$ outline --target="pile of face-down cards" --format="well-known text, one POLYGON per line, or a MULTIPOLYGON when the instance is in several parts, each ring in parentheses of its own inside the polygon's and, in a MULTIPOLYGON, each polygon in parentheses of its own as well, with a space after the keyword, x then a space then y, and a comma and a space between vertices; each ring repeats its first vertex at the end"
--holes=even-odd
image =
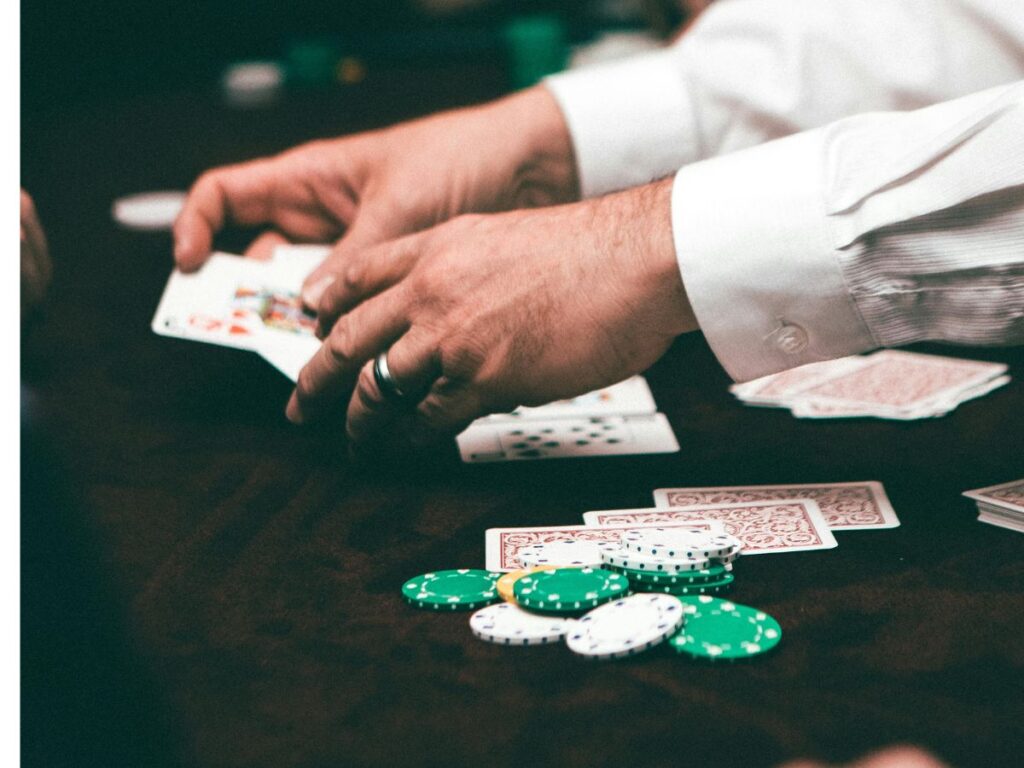
POLYGON ((1024 533, 1024 479, 1001 484, 964 492, 964 496, 973 499, 977 505, 979 521, 1024 533))
POLYGON ((712 596, 731 587, 733 562, 740 553, 740 544, 731 536, 702 529, 644 529, 626 532, 619 542, 563 540, 523 548, 518 555, 526 567, 513 571, 452 570, 425 574, 408 581, 402 588, 404 599, 418 607, 442 611, 474 610, 469 625, 476 638, 501 645, 524 646, 551 644, 564 638, 570 651, 591 659, 611 659, 632 656, 667 641, 674 650, 689 657, 709 660, 750 658, 773 649, 781 638, 781 629, 774 619, 762 611, 712 596))
POLYGON ((883 350, 870 355, 848 357, 807 365, 733 386, 729 389, 738 399, 749 405, 790 409, 794 416, 802 418, 845 418, 868 417, 899 420, 912 420, 946 415, 964 402, 984 395, 1010 382, 1006 365, 894 350, 883 350))

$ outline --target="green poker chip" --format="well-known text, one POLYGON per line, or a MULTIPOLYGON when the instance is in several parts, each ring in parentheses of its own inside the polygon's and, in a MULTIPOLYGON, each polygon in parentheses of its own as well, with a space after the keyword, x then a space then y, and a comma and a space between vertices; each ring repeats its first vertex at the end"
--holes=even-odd
POLYGON ((488 605, 500 599, 497 590, 497 581, 502 573, 475 569, 459 569, 431 572, 411 579, 402 586, 402 593, 406 601, 420 608, 436 610, 469 610, 488 605))
POLYGON ((632 589, 637 592, 657 592, 680 596, 684 595, 719 594, 729 590, 734 580, 734 575, 727 574, 719 580, 701 583, 678 583, 674 584, 643 582, 631 582, 632 589))
POLYGON ((782 635, 781 627, 775 619, 759 609, 706 595, 682 597, 686 618, 682 629, 669 640, 675 650, 693 658, 712 660, 733 660, 752 657, 769 651, 777 645, 782 635))
POLYGON ((608 568, 627 577, 631 584, 644 583, 663 585, 673 585, 696 584, 715 582, 730 574, 731 565, 711 565, 706 568, 694 571, 668 572, 661 572, 631 569, 609 565, 608 568))
POLYGON ((570 613, 589 609, 628 594, 630 582, 622 575, 602 568, 560 568, 551 570, 529 573, 514 583, 514 596, 518 604, 530 610, 557 613, 570 613))

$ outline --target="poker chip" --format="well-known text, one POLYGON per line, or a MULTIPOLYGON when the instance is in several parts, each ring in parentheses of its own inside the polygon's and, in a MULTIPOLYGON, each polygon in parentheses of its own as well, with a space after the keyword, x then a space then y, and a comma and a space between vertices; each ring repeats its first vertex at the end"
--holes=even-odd
POLYGON ((566 644, 575 653, 597 659, 619 658, 633 655, 656 645, 675 633, 684 620, 683 606, 679 599, 671 595, 655 594, 645 594, 626 597, 606 604, 588 613, 575 623, 566 636, 566 644))
POLYGON ((734 575, 726 574, 723 578, 713 581, 702 583, 679 583, 673 584, 646 582, 631 582, 631 588, 637 592, 657 592, 676 595, 694 595, 709 594, 713 595, 728 591, 734 580, 734 575))
POLYGON ((138 194, 120 198, 113 203, 112 214, 114 220, 124 228, 141 231, 151 231, 170 230, 184 203, 187 193, 178 191, 158 191, 138 194))
POLYGON ((659 527, 625 530, 620 539, 622 548, 642 555, 655 556, 672 559, 677 558, 694 559, 727 556, 739 551, 743 543, 736 537, 726 533, 713 533, 699 529, 659 527))
POLYGON ((719 580, 731 572, 733 566, 729 564, 711 564, 706 568, 693 571, 674 572, 670 573, 628 569, 606 563, 606 567, 624 575, 632 584, 643 583, 676 585, 705 583, 719 580))
POLYGON ((773 617, 758 609, 706 595, 682 598, 686 621, 681 631, 670 639, 670 644, 679 652, 695 658, 715 660, 722 659, 732 660, 751 657, 768 651, 775 647, 781 638, 782 632, 778 623, 773 617))
POLYGON ((616 552, 602 552, 603 563, 623 569, 661 573, 676 573, 696 571, 708 568, 712 564, 707 557, 693 558, 666 558, 650 555, 643 555, 639 553, 620 549, 616 552))
POLYGON ((552 570, 527 574, 514 583, 514 596, 517 603, 532 610, 562 613, 586 610, 628 593, 629 582, 624 576, 605 569, 581 568, 559 568, 552 570))
POLYGON ((499 603, 480 609, 472 615, 469 622, 473 634, 480 639, 496 644, 524 646, 548 644, 560 640, 575 622, 559 616, 531 613, 512 603, 499 603))
POLYGON ((602 551, 613 551, 618 549, 618 542, 582 540, 560 540, 530 545, 520 548, 516 554, 521 563, 527 566, 580 567, 600 567, 602 563, 601 556, 602 551))
POLYGON ((409 602, 417 607, 436 610, 467 610, 477 608, 494 602, 499 599, 496 587, 496 583, 502 573, 473 569, 459 569, 457 570, 445 570, 424 574, 407 581, 402 588, 403 597, 409 602))
POLYGON ((521 569, 505 573, 499 578, 496 584, 497 591, 502 600, 506 602, 515 603, 515 599, 513 590, 515 582, 523 576, 532 572, 547 570, 551 570, 551 567, 535 567, 533 568, 521 569))

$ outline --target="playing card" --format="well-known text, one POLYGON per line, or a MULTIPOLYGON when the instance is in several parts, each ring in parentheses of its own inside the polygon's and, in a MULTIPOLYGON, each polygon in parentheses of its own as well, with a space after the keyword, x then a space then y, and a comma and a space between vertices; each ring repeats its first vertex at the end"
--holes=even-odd
POLYGON ((729 391, 748 404, 776 406, 787 404, 789 398, 793 393, 814 383, 825 380, 860 367, 868 358, 854 356, 808 364, 750 381, 731 386, 729 391))
MULTIPOLYGON (((485 534, 486 550, 486 569, 506 571, 524 567, 518 558, 518 552, 521 548, 536 544, 565 540, 606 541, 618 541, 623 531, 643 526, 629 525, 609 526, 567 525, 556 526, 501 528, 488 529, 485 534)), ((725 532, 724 524, 711 520, 700 520, 690 524, 680 525, 675 527, 697 528, 716 534, 725 532)))
POLYGON ((727 532, 744 542, 744 555, 834 548, 837 543, 828 526, 817 503, 809 498, 721 504, 707 504, 676 508, 635 509, 595 511, 584 513, 584 522, 598 527, 617 526, 654 526, 691 525, 703 521, 718 520, 724 523, 727 532))
POLYGON ((201 269, 194 273, 186 274, 174 269, 169 279, 151 324, 152 330, 157 334, 206 342, 244 349, 254 349, 263 327, 262 319, 251 303, 244 300, 236 301, 236 291, 241 286, 259 279, 265 263, 250 259, 219 253, 211 256, 201 269))
POLYGON ((897 527, 900 523, 881 483, 873 481, 834 483, 712 487, 658 489, 654 491, 655 506, 659 508, 677 508, 698 505, 740 503, 801 498, 816 501, 829 529, 869 529, 897 527))
POLYGON ((868 357, 863 364, 823 380, 815 380, 790 390, 787 398, 813 401, 817 404, 859 408, 887 417, 910 418, 918 414, 929 415, 942 407, 956 404, 958 394, 975 388, 1005 373, 1006 365, 913 353, 897 350, 884 350, 868 357))
POLYGON ((654 413, 657 409, 654 399, 647 382, 642 376, 634 376, 624 381, 571 399, 556 401, 545 405, 533 407, 519 407, 510 413, 494 414, 484 417, 489 421, 520 421, 524 419, 550 419, 618 415, 634 415, 654 413))
POLYGON ((456 438, 463 461, 469 463, 483 462, 660 453, 671 453, 679 450, 679 446, 664 413, 642 415, 549 419, 532 419, 510 422, 477 420, 456 438))
POLYGON ((1024 532, 1024 519, 1012 517, 991 511, 979 509, 978 520, 999 527, 1020 532, 1024 532))
POLYGON ((1010 482, 964 492, 963 495, 985 505, 997 508, 1001 510, 1024 514, 1024 478, 1010 482))

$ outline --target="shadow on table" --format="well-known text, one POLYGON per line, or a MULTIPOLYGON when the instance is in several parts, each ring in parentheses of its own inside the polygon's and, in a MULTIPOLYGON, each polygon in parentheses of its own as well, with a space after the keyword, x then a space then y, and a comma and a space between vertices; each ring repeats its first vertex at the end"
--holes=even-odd
POLYGON ((180 764, 170 710, 131 643, 123 597, 112 586, 103 555, 87 522, 87 510, 74 492, 74 483, 33 411, 31 395, 22 394, 21 533, 21 713, 22 766, 30 767, 149 766, 155 768, 180 764))

